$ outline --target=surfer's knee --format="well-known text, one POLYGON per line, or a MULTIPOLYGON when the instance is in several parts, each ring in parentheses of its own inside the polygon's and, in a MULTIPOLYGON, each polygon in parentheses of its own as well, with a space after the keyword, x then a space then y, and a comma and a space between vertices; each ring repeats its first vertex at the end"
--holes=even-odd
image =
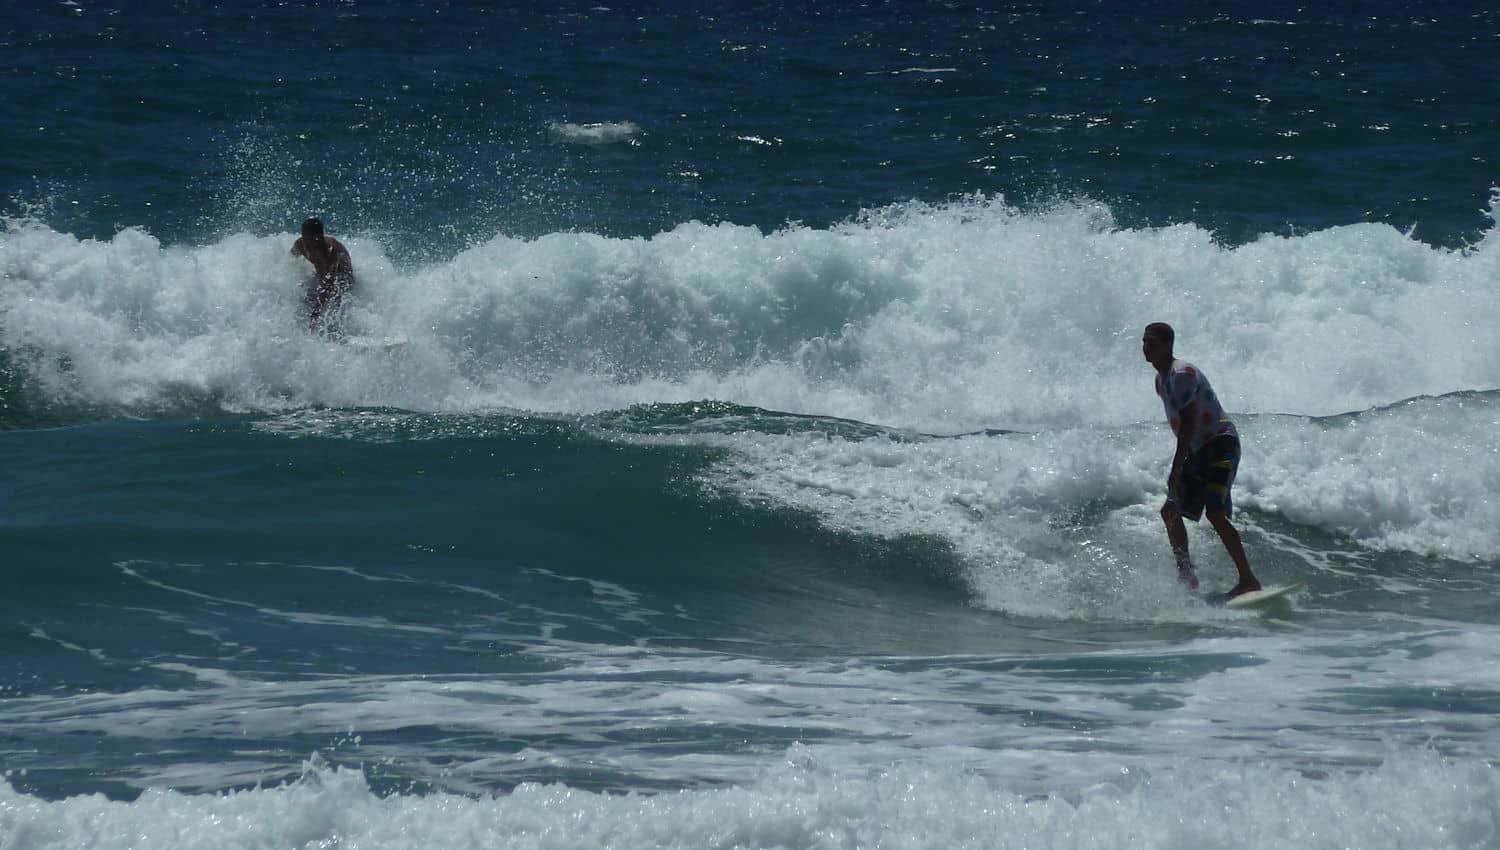
POLYGON ((1181 519, 1181 513, 1174 501, 1167 500, 1163 505, 1160 511, 1160 515, 1164 522, 1171 524, 1181 519))

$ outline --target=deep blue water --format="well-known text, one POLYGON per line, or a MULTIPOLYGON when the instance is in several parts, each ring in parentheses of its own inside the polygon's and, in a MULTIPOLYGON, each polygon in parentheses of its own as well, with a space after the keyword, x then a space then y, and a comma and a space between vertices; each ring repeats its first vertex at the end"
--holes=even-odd
POLYGON ((1455 245, 1480 233, 1492 176, 1494 11, 1475 4, 1353 4, 1335 9, 1253 4, 1017 4, 993 8, 947 3, 746 4, 706 13, 691 4, 569 4, 513 8, 460 4, 145 3, 119 8, 51 3, 12 3, 4 13, 8 107, 0 138, 8 152, 0 172, 7 197, 40 204, 63 231, 96 238, 136 224, 167 240, 202 244, 240 230, 278 233, 312 208, 346 231, 381 235, 428 260, 500 233, 531 238, 557 229, 644 236, 693 219, 777 228, 792 220, 820 227, 890 203, 995 193, 1028 204, 1081 195, 1107 202, 1129 226, 1192 222, 1232 241, 1364 221, 1386 222, 1437 244, 1455 245), (555 126, 628 122, 639 129, 623 144, 560 144, 555 126))
MULTIPOLYGON (((1478 5, 1052 4, 689 4, 105 3, 76 0, 0 7, 0 716, 0 847, 1098 847, 1492 847, 1500 834, 1500 607, 1492 589, 1499 552, 1500 252, 1494 233, 1498 13, 1478 5), (1245 442, 1235 520, 1266 583, 1307 583, 1290 601, 1252 614, 1213 608, 1177 587, 1157 512, 1172 445, 1138 341, 1155 319, 1177 327, 1179 352, 1211 375, 1245 442), (287 255, 302 218, 316 213, 350 249, 358 276, 347 343, 307 334, 298 306, 306 264, 287 255)), ((1228 587, 1234 571, 1208 528, 1193 528, 1191 544, 1208 592, 1228 587)))

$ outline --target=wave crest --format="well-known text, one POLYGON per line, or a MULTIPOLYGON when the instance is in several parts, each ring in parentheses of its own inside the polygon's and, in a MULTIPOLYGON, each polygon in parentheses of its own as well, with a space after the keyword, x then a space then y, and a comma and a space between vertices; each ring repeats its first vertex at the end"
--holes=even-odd
POLYGON ((1081 201, 1025 213, 1000 199, 975 196, 940 205, 913 203, 872 211, 830 229, 790 226, 770 233, 742 225, 689 222, 645 239, 558 232, 530 241, 500 235, 433 266, 397 268, 378 239, 350 236, 361 285, 354 320, 368 333, 406 336, 412 343, 398 353, 361 353, 303 334, 296 312, 303 266, 285 254, 292 236, 237 234, 205 246, 166 246, 140 229, 125 229, 108 242, 76 239, 35 222, 12 222, 0 239, 0 344, 35 398, 149 415, 208 404, 241 411, 320 405, 459 411, 506 407, 555 412, 588 412, 704 398, 930 431, 1111 425, 1155 418, 1149 370, 1138 352, 1140 327, 1161 319, 1178 327, 1179 350, 1211 374, 1230 410, 1321 415, 1367 408, 1414 396, 1500 386, 1500 340, 1484 317, 1500 309, 1492 238, 1466 252, 1434 248, 1384 225, 1357 225, 1226 248, 1193 224, 1144 230, 1119 228, 1104 205, 1081 201))

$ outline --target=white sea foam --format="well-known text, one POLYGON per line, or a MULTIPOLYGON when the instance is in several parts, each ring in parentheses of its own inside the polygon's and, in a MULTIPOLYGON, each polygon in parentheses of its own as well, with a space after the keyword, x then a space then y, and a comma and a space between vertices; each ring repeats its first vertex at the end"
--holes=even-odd
POLYGON ((589 123, 555 122, 550 125, 550 130, 556 138, 569 143, 595 145, 613 144, 630 139, 639 134, 641 128, 632 121, 604 122, 589 123))
POLYGON ((303 267, 285 255, 292 236, 233 236, 203 247, 164 246, 145 232, 128 228, 108 242, 81 241, 34 223, 14 223, 0 238, 0 340, 52 394, 112 405, 170 408, 197 394, 243 409, 391 404, 430 411, 502 407, 587 412, 638 402, 712 398, 935 431, 1141 422, 1157 415, 1138 341, 1141 327, 1152 318, 1170 321, 1179 329, 1179 351, 1209 372, 1232 411, 1320 415, 1359 410, 1419 395, 1500 387, 1500 337, 1489 319, 1500 306, 1494 238, 1466 253, 1427 246, 1383 225, 1357 225, 1227 248, 1191 224, 1154 230, 1118 230, 1104 207, 1082 203, 1026 214, 992 198, 941 205, 904 204, 825 231, 797 226, 769 234, 750 227, 688 223, 644 240, 561 233, 526 241, 499 236, 434 267, 397 269, 374 240, 348 237, 363 284, 358 319, 373 331, 407 336, 412 344, 396 355, 355 352, 305 337, 294 314, 303 267))
POLYGON ((1074 794, 1020 795, 970 772, 893 766, 850 777, 827 770, 801 748, 792 748, 783 764, 746 786, 650 795, 589 793, 558 785, 523 784, 507 795, 470 797, 445 794, 380 796, 372 792, 361 772, 309 763, 301 779, 283 786, 207 796, 152 789, 128 804, 93 795, 48 802, 16 792, 0 782, 0 834, 12 848, 212 848, 216 850, 257 847, 433 848, 646 847, 832 848, 841 847, 936 848, 1258 847, 1337 848, 1485 848, 1500 840, 1500 770, 1479 761, 1449 760, 1421 752, 1395 755, 1374 771, 1356 774, 1313 772, 1261 766, 1187 763, 1175 769, 1143 772, 1122 764, 1074 794))
MULTIPOLYGON (((107 752, 140 752, 138 760, 111 764, 110 778, 132 786, 208 790, 286 777, 294 768, 276 741, 293 728, 302 740, 322 742, 341 764, 364 763, 448 791, 479 793, 548 774, 607 787, 693 787, 705 783, 752 784, 777 749, 800 740, 831 773, 852 778, 895 764, 932 771, 961 770, 1025 794, 1074 793, 1122 765, 1156 771, 1183 764, 1370 767, 1393 753, 1428 747, 1449 756, 1487 752, 1494 731, 1464 706, 1480 706, 1500 688, 1494 627, 1460 632, 1410 623, 1367 631, 1282 634, 1224 629, 1186 645, 1025 656, 872 657, 793 662, 698 651, 594 644, 533 636, 527 655, 550 663, 549 674, 361 675, 271 681, 180 660, 154 666, 193 678, 182 687, 14 697, 0 705, 0 722, 18 739, 58 736, 110 742, 107 752), (173 751, 178 741, 240 740, 233 752, 173 751)), ((87 770, 91 757, 81 753, 76 767, 87 770)))

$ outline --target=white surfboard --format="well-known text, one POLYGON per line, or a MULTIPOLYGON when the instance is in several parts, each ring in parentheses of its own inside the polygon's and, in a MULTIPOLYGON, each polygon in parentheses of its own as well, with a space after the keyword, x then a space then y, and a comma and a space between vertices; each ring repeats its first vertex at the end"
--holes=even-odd
POLYGON ((343 340, 344 344, 352 348, 363 351, 392 351, 408 345, 408 339, 404 336, 383 337, 365 336, 350 336, 343 340))
POLYGON ((1225 607, 1235 609, 1241 609, 1259 606, 1292 593, 1305 587, 1305 582, 1296 582, 1288 585, 1269 586, 1264 587, 1260 590, 1245 593, 1221 603, 1225 607))

